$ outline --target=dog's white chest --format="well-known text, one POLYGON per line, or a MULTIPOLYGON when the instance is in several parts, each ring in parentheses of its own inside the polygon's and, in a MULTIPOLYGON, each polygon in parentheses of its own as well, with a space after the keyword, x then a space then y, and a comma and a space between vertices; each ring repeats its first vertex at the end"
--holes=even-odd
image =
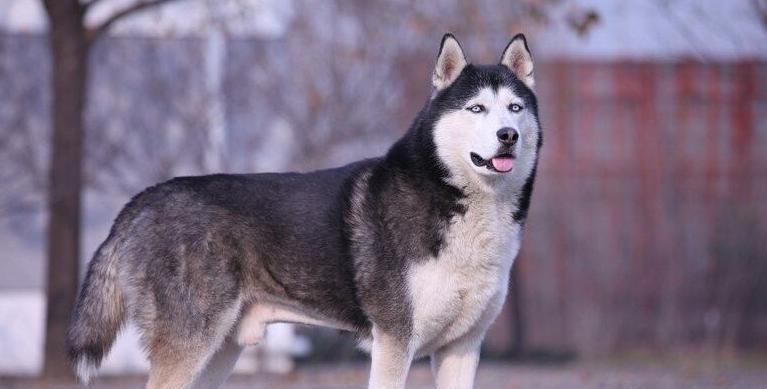
POLYGON ((520 237, 520 226, 511 221, 511 209, 493 204, 479 206, 475 204, 462 216, 456 217, 446 233, 443 247, 438 256, 412 266, 408 272, 408 281, 413 310, 413 340, 419 354, 426 354, 464 335, 478 326, 485 326, 495 318, 506 296, 510 268, 519 249, 520 237))

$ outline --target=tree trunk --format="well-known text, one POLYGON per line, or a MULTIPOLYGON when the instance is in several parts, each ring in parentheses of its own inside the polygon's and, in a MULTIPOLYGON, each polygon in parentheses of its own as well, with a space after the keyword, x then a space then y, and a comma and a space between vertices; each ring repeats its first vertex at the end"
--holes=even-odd
POLYGON ((523 357, 526 350, 525 343, 526 332, 523 302, 524 302, 523 289, 521 283, 522 278, 519 273, 522 271, 523 267, 520 260, 522 258, 517 258, 515 266, 517 268, 511 272, 510 289, 512 320, 513 323, 512 328, 512 346, 508 353, 513 357, 519 358, 523 357))
POLYGON ((80 243, 80 225, 82 178, 83 116, 85 103, 88 47, 83 22, 83 9, 77 0, 44 0, 50 28, 49 41, 51 51, 53 91, 52 100, 52 133, 49 186, 47 252, 48 264, 44 375, 51 378, 70 378, 72 374, 65 347, 65 341, 69 317, 73 307, 78 287, 80 243))

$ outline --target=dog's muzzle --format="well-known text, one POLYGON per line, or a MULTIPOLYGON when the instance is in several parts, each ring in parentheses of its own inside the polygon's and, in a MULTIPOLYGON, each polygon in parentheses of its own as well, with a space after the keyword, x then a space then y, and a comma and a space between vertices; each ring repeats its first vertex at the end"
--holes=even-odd
POLYGON ((500 173, 509 173, 513 168, 515 156, 509 153, 500 153, 489 159, 485 159, 476 153, 470 152, 470 157, 474 165, 478 167, 485 167, 489 170, 500 173))

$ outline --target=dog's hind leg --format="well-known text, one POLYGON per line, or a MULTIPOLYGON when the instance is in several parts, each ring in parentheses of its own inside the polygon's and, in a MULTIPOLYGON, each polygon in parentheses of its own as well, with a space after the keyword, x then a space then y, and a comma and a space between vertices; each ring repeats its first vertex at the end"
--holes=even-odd
POLYGON ((225 340, 221 348, 217 350, 191 387, 193 389, 213 389, 218 388, 226 381, 234 367, 235 364, 239 357, 243 347, 230 337, 225 340))
MULTIPOLYGON (((171 324, 167 322, 164 331, 156 333, 149 344, 150 373, 146 389, 191 389, 199 375, 204 382, 222 381, 226 379, 239 353, 239 346, 235 344, 230 335, 238 318, 241 305, 238 298, 236 303, 212 316, 210 321, 216 323, 215 327, 204 328, 199 332, 190 332, 189 328, 183 329, 179 323, 171 324), (203 373, 208 364, 212 365, 210 373, 203 373)), ((197 386, 206 388, 218 387, 214 385, 197 386)), ((196 322, 195 318, 189 318, 191 322, 196 322)), ((202 316, 196 318, 202 320, 202 316)))
MULTIPOLYGON (((196 377, 204 367, 210 355, 206 355, 207 350, 168 350, 155 354, 150 359, 151 366, 146 389, 188 389, 196 377)), ((211 350, 207 354, 213 354, 211 350)))
MULTIPOLYGON (((222 337, 208 338, 187 339, 183 344, 162 342, 155 342, 150 348, 150 371, 146 389, 189 389, 193 388, 192 384, 199 381, 212 382, 219 380, 225 380, 238 356, 241 347, 222 337), (205 371, 207 365, 210 365, 210 372, 205 371)), ((194 387, 205 388, 215 388, 219 386, 202 384, 194 387)))

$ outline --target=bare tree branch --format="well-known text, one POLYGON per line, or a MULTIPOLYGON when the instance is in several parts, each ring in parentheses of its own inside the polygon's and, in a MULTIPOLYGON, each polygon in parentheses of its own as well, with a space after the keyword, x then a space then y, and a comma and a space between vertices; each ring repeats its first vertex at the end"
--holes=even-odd
POLYGON ((83 8, 87 10, 90 6, 91 7, 102 0, 81 0, 80 3, 82 7, 83 8))
MULTIPOLYGON (((177 0, 146 0, 137 2, 118 11, 109 17, 98 26, 91 28, 86 31, 86 37, 89 43, 91 43, 105 32, 116 22, 125 17, 143 10, 177 0)), ((87 4, 92 5, 100 0, 94 0, 87 4)))

